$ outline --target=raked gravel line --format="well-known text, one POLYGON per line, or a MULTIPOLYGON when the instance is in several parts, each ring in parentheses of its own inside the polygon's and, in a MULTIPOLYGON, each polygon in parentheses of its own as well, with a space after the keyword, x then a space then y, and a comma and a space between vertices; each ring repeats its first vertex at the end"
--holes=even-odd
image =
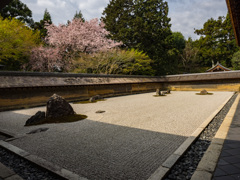
POLYGON ((110 98, 105 101, 91 104, 74 104, 73 107, 77 113, 85 114, 89 117, 85 120, 73 123, 59 124, 50 124, 32 127, 23 127, 25 121, 39 110, 44 110, 44 107, 15 111, 0 112, 0 127, 18 134, 23 134, 39 127, 49 127, 48 131, 40 133, 28 135, 10 142, 12 144, 40 157, 89 179, 147 179, 202 123, 205 119, 225 101, 232 96, 232 92, 214 92, 214 95, 204 96, 195 95, 195 92, 171 92, 173 93, 163 97, 153 97, 154 93, 150 93, 110 98), (102 114, 96 114, 97 109, 107 111, 102 114))

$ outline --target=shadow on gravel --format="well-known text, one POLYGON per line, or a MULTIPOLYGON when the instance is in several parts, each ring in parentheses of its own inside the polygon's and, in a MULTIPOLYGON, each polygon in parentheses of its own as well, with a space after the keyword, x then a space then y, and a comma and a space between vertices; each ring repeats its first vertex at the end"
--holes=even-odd
POLYGON ((89 179, 131 179, 146 180, 184 141, 187 137, 145 130, 110 124, 88 120, 87 120, 66 124, 62 124, 55 129, 51 128, 47 131, 43 133, 39 133, 19 139, 10 142, 12 144, 40 157, 89 179))
MULTIPOLYGON (((1 129, 6 130, 13 134, 19 134, 21 130, 24 127, 25 123, 32 115, 24 114, 12 111, 3 111, 5 112, 0 112, 0 132, 1 130, 1 129)), ((35 112, 34 110, 33 113, 35 112)))

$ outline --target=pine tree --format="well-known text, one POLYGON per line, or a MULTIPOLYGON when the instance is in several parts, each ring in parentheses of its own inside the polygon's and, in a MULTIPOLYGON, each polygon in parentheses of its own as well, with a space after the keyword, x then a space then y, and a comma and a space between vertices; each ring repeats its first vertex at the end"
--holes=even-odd
POLYGON ((229 15, 228 13, 226 17, 219 16, 217 20, 216 20, 212 18, 205 22, 202 29, 199 29, 195 30, 195 34, 201 35, 200 39, 196 41, 199 52, 200 62, 202 66, 206 66, 211 67, 212 63, 212 61, 215 63, 219 62, 225 66, 230 67, 231 67, 231 60, 233 55, 238 49, 236 44, 233 29, 229 15))
POLYGON ((75 16, 74 14, 74 19, 81 19, 84 23, 85 21, 85 20, 83 16, 83 15, 79 9, 79 12, 76 11, 75 16))
POLYGON ((168 4, 162 0, 111 0, 107 7, 104 9, 102 20, 106 24, 105 28, 111 33, 110 38, 114 39, 112 40, 122 41, 125 47, 138 49, 146 53, 150 58, 154 60, 154 66, 158 75, 161 74, 166 74, 168 70, 169 63, 167 60, 169 55, 168 53, 172 48, 172 39, 170 26, 170 18, 168 18, 168 4))
POLYGON ((23 3, 19 0, 12 0, 11 2, 2 9, 0 11, 1 16, 5 19, 5 18, 12 17, 10 18, 14 17, 25 23, 26 23, 31 27, 33 26, 34 22, 32 18, 32 11, 28 8, 26 4, 23 3))
POLYGON ((47 23, 52 24, 52 21, 51 16, 47 9, 45 9, 43 19, 42 21, 47 22, 47 23))
POLYGON ((40 30, 40 35, 43 40, 47 35, 47 29, 45 27, 46 24, 50 24, 48 25, 52 24, 52 21, 51 16, 47 9, 45 9, 43 17, 42 21, 41 19, 40 22, 36 22, 34 25, 34 29, 36 30, 40 30))

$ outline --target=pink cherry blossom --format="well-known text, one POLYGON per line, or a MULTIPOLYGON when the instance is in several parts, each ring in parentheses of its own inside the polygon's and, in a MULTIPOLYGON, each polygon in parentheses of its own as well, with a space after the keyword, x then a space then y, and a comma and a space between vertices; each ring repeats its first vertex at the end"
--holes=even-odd
POLYGON ((79 19, 74 19, 67 25, 61 25, 56 26, 53 24, 47 26, 48 34, 46 38, 46 42, 51 45, 57 47, 62 47, 69 51, 79 52, 94 53, 94 52, 107 50, 117 46, 121 43, 117 43, 112 40, 111 40, 106 37, 109 33, 109 32, 104 29, 104 24, 99 22, 97 18, 89 21, 84 22, 79 19))
POLYGON ((109 32, 104 29, 104 24, 101 22, 99 23, 98 19, 93 19, 89 21, 84 22, 79 19, 73 19, 68 25, 64 25, 60 24, 58 26, 51 24, 45 25, 48 32, 46 39, 46 43, 48 46, 44 47, 40 47, 33 49, 29 64, 32 68, 32 70, 41 71, 54 71, 56 67, 60 68, 65 71, 66 71, 70 68, 75 57, 82 53, 95 53, 101 51, 105 51, 115 47, 121 45, 121 44, 107 38, 109 32))
POLYGON ((30 59, 29 64, 32 70, 37 71, 41 71, 50 72, 54 71, 58 69, 62 69, 64 67, 63 54, 62 54, 60 49, 56 47, 45 47, 42 46, 32 49, 32 51, 30 59))

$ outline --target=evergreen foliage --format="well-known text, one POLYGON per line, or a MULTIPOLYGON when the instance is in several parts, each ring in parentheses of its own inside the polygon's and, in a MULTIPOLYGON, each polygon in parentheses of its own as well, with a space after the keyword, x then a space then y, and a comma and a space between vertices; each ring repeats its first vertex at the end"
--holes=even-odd
POLYGON ((231 67, 231 62, 232 56, 238 49, 236 44, 233 29, 229 15, 228 13, 226 17, 224 17, 220 16, 216 21, 212 18, 205 22, 202 29, 199 29, 195 30, 195 34, 201 35, 200 39, 196 41, 196 45, 199 50, 199 64, 202 66, 206 66, 211 67, 212 63, 216 64, 218 62, 227 67, 231 67))
POLYGON ((182 53, 185 47, 186 41, 185 43, 185 39, 181 32, 174 32, 172 33, 173 39, 173 47, 177 49, 179 52, 180 53, 182 53))
POLYGON ((79 9, 79 12, 76 11, 75 16, 74 14, 74 19, 81 19, 84 23, 85 21, 85 20, 83 16, 83 15, 79 9))
POLYGON ((47 35, 47 29, 45 27, 48 23, 48 25, 52 24, 52 21, 51 16, 47 9, 45 9, 43 17, 42 21, 41 19, 40 22, 35 22, 34 27, 35 30, 39 30, 40 31, 40 35, 43 41, 44 39, 47 35))
POLYGON ((110 38, 117 41, 122 41, 124 47, 138 49, 146 53, 150 58, 154 60, 153 65, 157 75, 163 74, 170 73, 168 69, 170 64, 169 59, 171 59, 172 52, 170 52, 172 49, 172 41, 170 19, 168 16, 168 4, 162 0, 111 0, 107 7, 104 10, 102 19, 105 24, 105 28, 111 33, 110 38))
POLYGON ((236 51, 238 52, 234 53, 233 57, 231 61, 232 65, 234 70, 240 70, 240 51, 236 51))
POLYGON ((32 11, 28 8, 26 4, 23 3, 19 0, 12 0, 11 2, 2 9, 0 11, 1 16, 5 19, 5 18, 9 18, 9 17, 13 18, 14 17, 18 19, 23 22, 28 24, 28 26, 32 27, 34 23, 33 19, 32 18, 32 11))

